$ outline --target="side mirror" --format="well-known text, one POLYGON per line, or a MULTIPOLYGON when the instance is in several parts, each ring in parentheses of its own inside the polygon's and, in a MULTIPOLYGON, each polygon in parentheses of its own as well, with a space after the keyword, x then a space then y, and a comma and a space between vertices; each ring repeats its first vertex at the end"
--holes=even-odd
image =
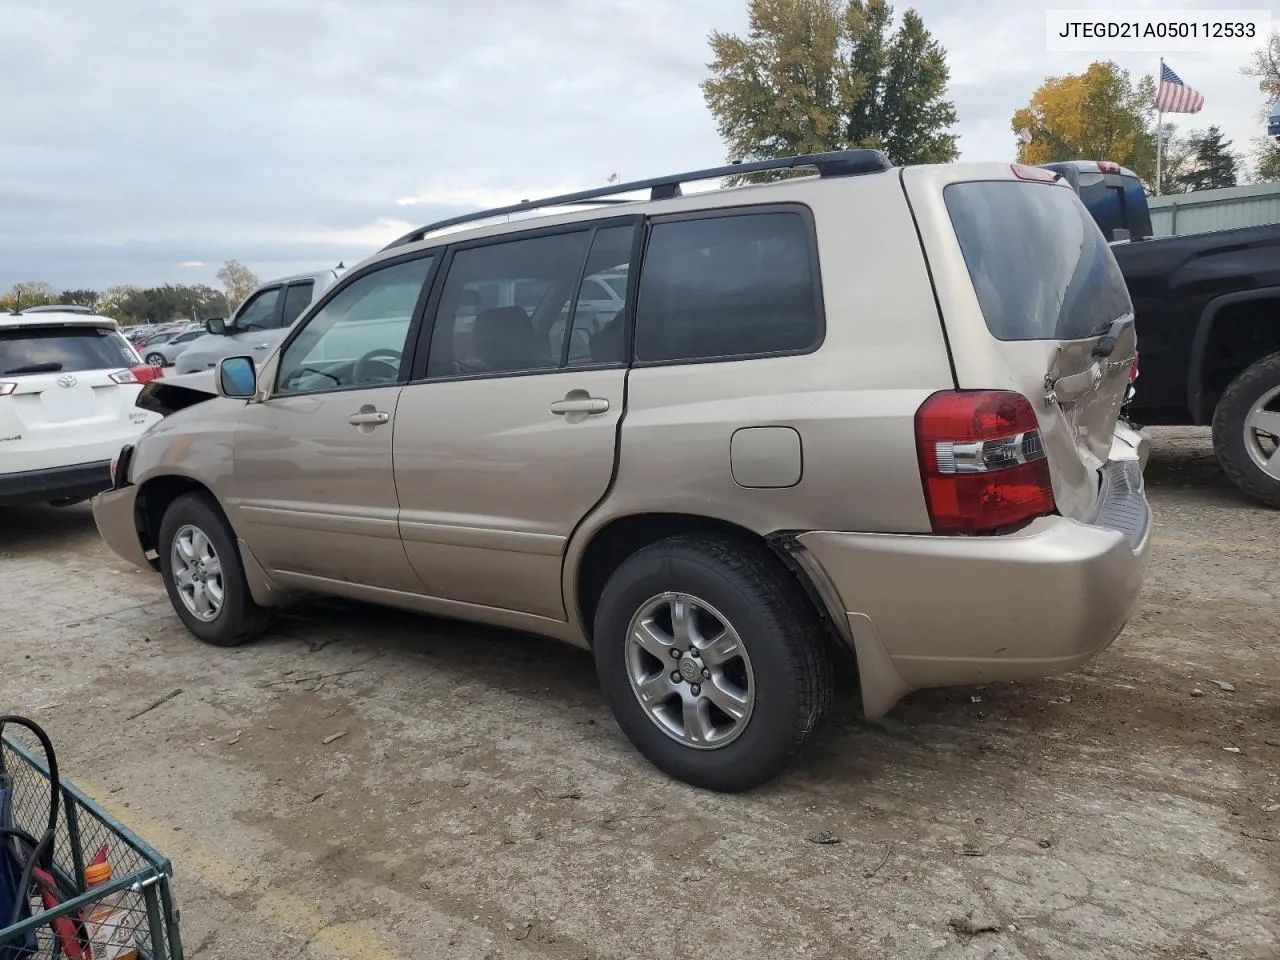
POLYGON ((221 396, 236 399, 251 399, 256 391, 256 372, 253 359, 247 355, 221 359, 218 364, 216 380, 218 392, 221 396))
POLYGON ((205 327, 208 333, 215 335, 226 335, 227 331, 225 318, 216 317, 206 320, 205 327))

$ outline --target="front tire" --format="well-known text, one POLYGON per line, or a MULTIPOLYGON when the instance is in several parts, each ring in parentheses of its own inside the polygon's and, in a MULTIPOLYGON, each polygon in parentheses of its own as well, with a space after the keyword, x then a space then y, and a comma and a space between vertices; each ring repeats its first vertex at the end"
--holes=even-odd
POLYGON ((1271 507, 1280 508, 1280 352, 1257 361, 1230 383, 1216 407, 1212 427, 1215 452, 1224 472, 1246 494, 1271 507))
POLYGON ((606 698, 622 730, 648 760, 670 776, 699 787, 725 792, 749 790, 779 775, 791 765, 828 708, 832 693, 832 668, 821 623, 795 580, 765 548, 725 537, 673 537, 644 548, 625 561, 610 578, 602 594, 595 619, 594 648, 597 671, 606 698))
POLYGON ((189 631, 202 641, 217 646, 233 646, 245 643, 262 635, 270 625, 271 611, 257 605, 250 594, 239 553, 227 522, 209 497, 203 494, 193 493, 178 497, 166 510, 160 527, 158 549, 163 580, 173 607, 189 631))
POLYGON ((165 358, 162 354, 156 353, 146 354, 145 361, 148 365, 161 367, 165 366, 165 358))

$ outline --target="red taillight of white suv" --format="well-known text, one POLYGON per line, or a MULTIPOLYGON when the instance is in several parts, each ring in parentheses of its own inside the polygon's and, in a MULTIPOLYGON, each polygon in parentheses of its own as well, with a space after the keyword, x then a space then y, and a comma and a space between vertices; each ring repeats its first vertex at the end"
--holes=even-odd
POLYGON ((110 374, 110 379, 119 384, 145 384, 155 379, 164 378, 163 368, 155 365, 142 365, 110 374))
POLYGON ((980 533, 1008 527, 1056 511, 1050 472, 1036 416, 1028 400, 1019 393, 1004 391, 942 391, 927 398, 915 415, 915 429, 924 493, 935 533, 980 533))

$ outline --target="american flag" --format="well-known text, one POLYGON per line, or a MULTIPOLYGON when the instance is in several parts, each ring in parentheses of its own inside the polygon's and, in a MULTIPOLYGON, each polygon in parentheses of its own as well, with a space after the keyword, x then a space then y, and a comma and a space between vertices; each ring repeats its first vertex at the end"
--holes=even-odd
POLYGON ((1023 145, 1030 145, 1033 139, 1031 132, 1028 128, 1023 128, 1018 131, 1018 138, 1023 145))
POLYGON ((1155 104, 1159 112, 1195 114, 1204 107, 1204 96, 1185 84, 1175 72, 1162 62, 1160 79, 1156 96, 1155 104))

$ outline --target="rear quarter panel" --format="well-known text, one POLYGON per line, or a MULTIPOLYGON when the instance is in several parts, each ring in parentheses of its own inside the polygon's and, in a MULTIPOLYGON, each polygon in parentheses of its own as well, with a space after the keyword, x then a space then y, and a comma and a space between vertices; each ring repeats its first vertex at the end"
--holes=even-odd
MULTIPOLYGON (((914 413, 927 396, 954 383, 928 274, 897 170, 883 174, 790 184, 785 189, 743 192, 740 203, 803 203, 812 212, 819 252, 826 335, 817 350, 803 355, 632 368, 616 478, 609 496, 585 522, 571 542, 564 581, 570 610, 575 610, 574 581, 578 560, 594 533, 615 518, 651 512, 680 513, 724 520, 765 536, 779 531, 824 530, 923 532, 931 528, 922 490, 914 438, 914 413), (788 427, 800 435, 800 480, 786 487, 748 488, 735 481, 729 454, 735 431, 760 426, 788 427)), ((684 198, 684 209, 694 210, 706 200, 694 195, 684 198)), ((716 194, 718 208, 729 198, 716 194)))

